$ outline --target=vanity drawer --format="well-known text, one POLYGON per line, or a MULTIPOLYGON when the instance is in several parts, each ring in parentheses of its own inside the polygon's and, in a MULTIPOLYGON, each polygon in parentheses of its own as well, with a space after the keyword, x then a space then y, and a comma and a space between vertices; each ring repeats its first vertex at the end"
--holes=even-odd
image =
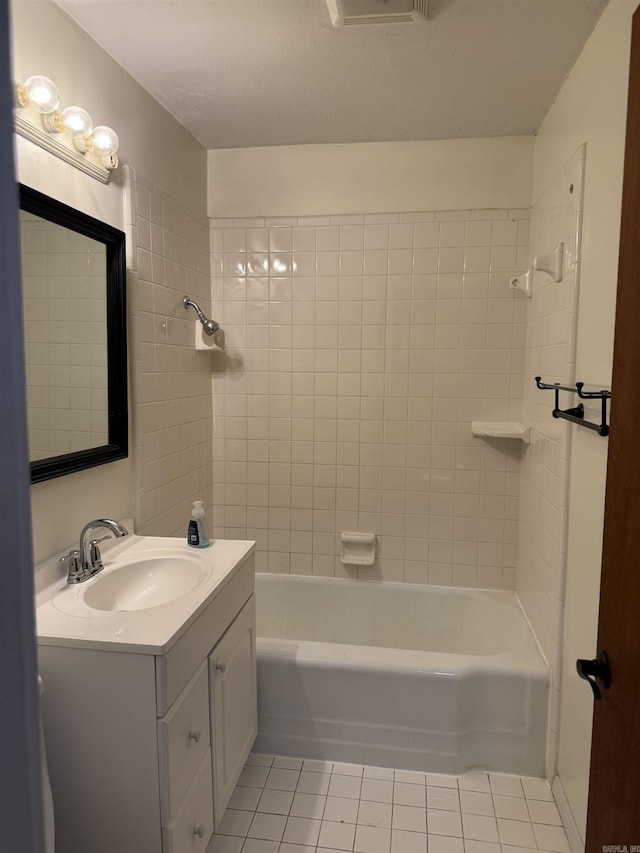
POLYGON ((208 749, 206 755, 197 771, 196 775, 171 823, 162 827, 163 845, 163 853, 204 853, 213 832, 212 775, 210 751, 208 749))
POLYGON ((209 719, 208 678, 206 661, 197 671, 165 716, 157 721, 159 756, 161 803, 161 818, 164 825, 169 824, 176 809, 204 756, 209 751, 210 735, 209 719))

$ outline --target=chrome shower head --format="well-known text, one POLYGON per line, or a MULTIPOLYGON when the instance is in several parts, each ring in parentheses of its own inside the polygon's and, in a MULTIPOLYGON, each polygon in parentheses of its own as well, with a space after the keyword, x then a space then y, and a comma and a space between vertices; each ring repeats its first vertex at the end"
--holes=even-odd
POLYGON ((213 320, 208 319, 204 314, 197 303, 185 295, 183 299, 184 308, 193 307, 202 325, 205 332, 208 336, 214 335, 220 328, 219 324, 213 320))

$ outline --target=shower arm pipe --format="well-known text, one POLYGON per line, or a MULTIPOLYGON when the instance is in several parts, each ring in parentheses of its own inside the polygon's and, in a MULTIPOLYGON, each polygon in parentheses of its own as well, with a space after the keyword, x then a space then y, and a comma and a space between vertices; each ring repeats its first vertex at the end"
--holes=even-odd
POLYGON ((210 336, 214 335, 220 328, 219 324, 213 320, 208 319, 202 311, 198 304, 192 300, 186 294, 182 300, 186 310, 190 307, 194 308, 206 334, 210 336))

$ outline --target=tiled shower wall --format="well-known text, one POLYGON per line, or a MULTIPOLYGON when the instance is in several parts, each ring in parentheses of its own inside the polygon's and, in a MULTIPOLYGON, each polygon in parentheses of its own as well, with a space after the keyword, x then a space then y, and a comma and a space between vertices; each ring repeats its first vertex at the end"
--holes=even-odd
POLYGON ((208 354, 194 349, 195 313, 185 311, 182 300, 187 293, 207 312, 211 309, 208 220, 195 217, 160 187, 153 185, 131 169, 132 235, 135 254, 128 275, 128 300, 133 440, 135 472, 135 510, 136 532, 148 535, 185 535, 193 501, 201 499, 210 511, 212 504, 212 444, 213 440, 211 370, 208 354))
MULTIPOLYGON (((552 692, 547 764, 548 775, 554 774, 559 715, 561 651, 563 624, 568 512, 568 484, 571 430, 578 429, 552 417, 554 392, 537 390, 533 377, 540 374, 545 382, 575 383, 577 311, 580 274, 580 247, 585 149, 581 146, 532 209, 530 258, 549 253, 560 242, 564 242, 563 279, 556 284, 546 273, 536 272, 533 281, 533 293, 527 311, 523 404, 524 421, 531 426, 531 442, 523 459, 521 480, 517 591, 552 670, 552 692)), ((577 406, 577 395, 562 393, 560 408, 577 406)), ((585 418, 593 416, 587 403, 585 418)), ((596 409, 593 419, 597 420, 600 414, 596 409)))
POLYGON ((214 315, 224 328, 224 349, 211 356, 214 373, 214 535, 257 540, 259 570, 501 588, 514 587, 521 443, 472 439, 470 421, 520 419, 521 405, 525 299, 508 288, 508 278, 528 266, 528 210, 461 210, 285 219, 213 220, 211 228, 214 315), (339 560, 340 531, 369 531, 378 534, 377 560, 373 568, 346 569, 339 560))

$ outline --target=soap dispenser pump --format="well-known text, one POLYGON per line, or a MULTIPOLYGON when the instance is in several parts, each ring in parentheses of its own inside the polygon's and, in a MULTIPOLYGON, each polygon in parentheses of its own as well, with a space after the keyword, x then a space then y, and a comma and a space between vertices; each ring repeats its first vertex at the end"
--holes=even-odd
POLYGON ((202 501, 194 501, 193 508, 188 528, 187 542, 189 546, 197 548, 204 548, 209 546, 209 535, 205 512, 202 501))

